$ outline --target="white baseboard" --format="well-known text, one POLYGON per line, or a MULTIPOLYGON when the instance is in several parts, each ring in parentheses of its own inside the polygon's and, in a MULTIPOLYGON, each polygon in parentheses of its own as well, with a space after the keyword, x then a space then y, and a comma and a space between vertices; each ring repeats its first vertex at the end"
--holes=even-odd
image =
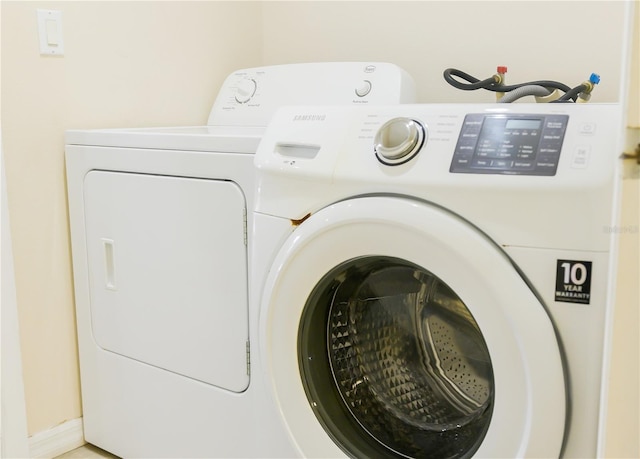
POLYGON ((29 439, 29 452, 31 458, 51 459, 81 446, 86 443, 84 439, 82 418, 77 418, 63 423, 45 431, 32 435, 29 439))

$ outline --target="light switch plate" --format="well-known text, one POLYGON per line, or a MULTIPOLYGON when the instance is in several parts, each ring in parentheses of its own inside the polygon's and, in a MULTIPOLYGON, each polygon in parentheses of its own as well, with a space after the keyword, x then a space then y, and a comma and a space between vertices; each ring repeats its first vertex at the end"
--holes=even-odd
POLYGON ((45 55, 55 55, 59 56, 64 54, 63 36, 62 29, 62 12, 58 10, 48 10, 38 9, 37 11, 40 54, 45 55))

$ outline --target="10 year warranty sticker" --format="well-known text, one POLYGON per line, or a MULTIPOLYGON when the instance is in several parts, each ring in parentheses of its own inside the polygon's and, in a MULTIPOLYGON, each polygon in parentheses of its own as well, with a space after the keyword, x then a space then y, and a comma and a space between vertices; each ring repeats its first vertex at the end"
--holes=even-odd
POLYGON ((590 304, 591 286, 592 262, 588 261, 566 260, 557 260, 555 301, 562 302, 586 304, 590 304))

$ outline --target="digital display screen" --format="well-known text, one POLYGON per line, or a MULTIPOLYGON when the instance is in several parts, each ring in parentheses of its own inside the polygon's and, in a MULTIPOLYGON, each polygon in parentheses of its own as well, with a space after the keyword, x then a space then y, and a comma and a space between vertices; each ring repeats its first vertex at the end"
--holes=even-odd
POLYGON ((466 115, 459 135, 449 172, 457 173, 490 174, 533 175, 546 176, 555 175, 559 160, 565 133, 568 123, 568 115, 552 114, 487 114, 478 113, 466 115))
POLYGON ((505 128, 508 129, 531 129, 536 130, 540 129, 541 125, 541 120, 512 119, 508 119, 505 128))

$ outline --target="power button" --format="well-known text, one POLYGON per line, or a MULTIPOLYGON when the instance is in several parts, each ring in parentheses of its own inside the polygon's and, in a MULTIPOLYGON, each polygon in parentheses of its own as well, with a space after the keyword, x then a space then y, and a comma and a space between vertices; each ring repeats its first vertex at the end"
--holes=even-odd
POLYGON ((579 133, 583 135, 594 135, 596 131, 596 124, 592 122, 586 122, 579 125, 579 133))

